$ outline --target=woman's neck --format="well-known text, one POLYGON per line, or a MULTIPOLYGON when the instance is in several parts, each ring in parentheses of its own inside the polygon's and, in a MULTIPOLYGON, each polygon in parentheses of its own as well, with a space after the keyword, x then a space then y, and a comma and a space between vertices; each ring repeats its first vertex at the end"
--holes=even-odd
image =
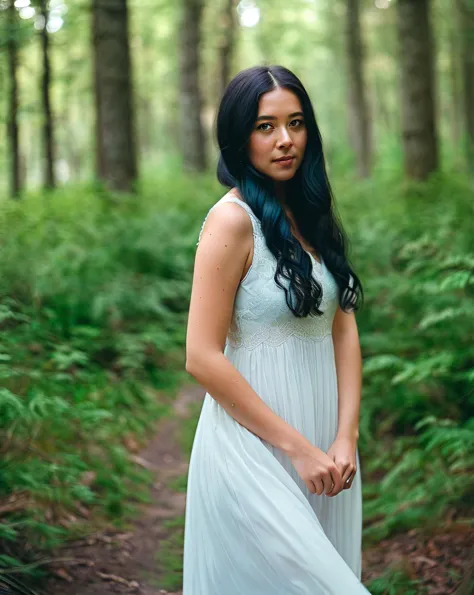
POLYGON ((286 193, 284 183, 277 183, 279 182, 275 183, 275 193, 277 198, 280 203, 280 204, 285 205, 286 201, 286 193))

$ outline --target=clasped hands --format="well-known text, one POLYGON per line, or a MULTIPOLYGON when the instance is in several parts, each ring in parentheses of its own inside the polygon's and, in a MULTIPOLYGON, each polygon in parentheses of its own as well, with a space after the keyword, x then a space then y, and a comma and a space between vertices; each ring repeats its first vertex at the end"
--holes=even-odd
POLYGON ((350 439, 345 437, 337 437, 328 450, 327 454, 335 463, 342 477, 342 489, 327 494, 328 498, 335 496, 343 490, 350 489, 357 471, 356 452, 356 441, 350 439))

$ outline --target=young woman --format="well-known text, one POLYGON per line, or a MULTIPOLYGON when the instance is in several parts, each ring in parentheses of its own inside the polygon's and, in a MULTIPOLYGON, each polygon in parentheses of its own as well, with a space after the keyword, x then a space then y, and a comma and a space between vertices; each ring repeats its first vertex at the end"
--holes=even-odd
POLYGON ((361 283, 348 261, 345 236, 336 218, 326 171, 320 134, 309 97, 298 77, 281 66, 244 69, 229 83, 220 105, 216 127, 220 152, 218 179, 230 191, 211 208, 202 227, 196 255, 187 333, 187 370, 206 390, 190 460, 185 521, 183 595, 354 595, 368 592, 361 583, 361 485, 357 444, 361 386, 361 354, 354 312, 363 298, 361 283))

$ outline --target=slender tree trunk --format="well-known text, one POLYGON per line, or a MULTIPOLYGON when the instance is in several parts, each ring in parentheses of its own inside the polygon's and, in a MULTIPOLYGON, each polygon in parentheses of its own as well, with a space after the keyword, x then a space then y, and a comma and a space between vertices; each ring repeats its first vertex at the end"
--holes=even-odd
POLYGON ((221 98, 229 82, 233 56, 235 48, 235 43, 237 24, 235 4, 235 0, 225 0, 225 4, 222 12, 220 33, 219 40, 219 67, 218 90, 218 98, 221 98))
POLYGON ((93 15, 92 24, 93 34, 92 38, 93 48, 94 86, 95 116, 95 166, 96 176, 98 180, 105 181, 107 177, 106 171, 104 150, 102 130, 103 129, 102 114, 101 84, 100 77, 100 60, 98 51, 96 48, 99 35, 98 24, 98 19, 96 15, 98 8, 94 2, 93 9, 93 15))
POLYGON ((185 169, 192 171, 205 171, 207 163, 206 140, 201 116, 202 106, 202 98, 199 84, 200 64, 199 46, 201 36, 200 31, 203 7, 203 0, 184 0, 181 26, 180 51, 180 102, 182 127, 181 132, 181 148, 183 156, 183 162, 185 169))
POLYGON ((8 120, 8 131, 10 159, 10 196, 13 198, 18 198, 21 190, 20 173, 19 129, 18 128, 18 108, 17 53, 16 28, 17 18, 16 10, 14 4, 14 0, 10 0, 8 7, 8 32, 9 36, 7 45, 9 78, 10 80, 9 97, 8 120))
POLYGON ((346 45, 348 72, 349 125, 351 145, 356 154, 358 172, 360 177, 364 178, 370 175, 372 163, 372 133, 369 109, 364 79, 364 48, 362 39, 360 19, 360 0, 347 0, 346 45))
POLYGON ((463 83, 463 107, 466 143, 466 157, 469 170, 474 173, 474 0, 458 0, 458 11, 460 19, 461 31, 461 68, 463 83))
POLYGON ((382 81, 378 75, 375 75, 374 80, 374 100, 373 102, 378 112, 378 119, 381 123, 384 133, 388 133, 391 132, 392 126, 392 120, 389 107, 387 104, 387 92, 382 81))
POLYGON ((406 176, 423 181, 432 172, 438 168, 438 146, 435 107, 435 85, 433 40, 430 19, 431 0, 397 0, 397 23, 399 42, 399 56, 401 69, 402 111, 402 131, 406 176))
MULTIPOLYGON (((136 111, 136 121, 137 119, 136 131, 138 154, 138 158, 140 162, 150 156, 156 148, 154 143, 160 135, 156 135, 153 126, 155 120, 153 108, 156 95, 153 86, 149 86, 141 89, 141 93, 135 95, 136 111)), ((149 78, 155 79, 155 72, 154 68, 156 60, 155 40, 145 34, 144 38, 142 38, 140 48, 135 49, 140 57, 141 71, 149 78)))
MULTIPOLYGON (((74 75, 72 69, 66 75, 62 86, 61 103, 61 114, 59 120, 56 117, 56 130, 60 131, 61 137, 59 144, 63 149, 63 157, 67 164, 68 176, 67 181, 79 177, 79 170, 75 168, 76 162, 75 156, 78 151, 74 136, 74 132, 72 123, 73 119, 73 105, 74 99, 73 88, 74 75)), ((63 50, 65 59, 67 63, 71 63, 72 56, 71 47, 68 43, 63 50)))
POLYGON ((132 76, 128 31, 128 13, 126 0, 93 0, 93 39, 95 74, 96 128, 96 165, 97 175, 111 190, 132 192, 137 175, 137 170, 134 127, 132 76))
POLYGON ((49 11, 47 7, 47 0, 40 0, 40 10, 44 20, 44 26, 40 33, 41 38, 43 65, 43 71, 41 89, 44 122, 43 125, 43 136, 44 164, 45 168, 44 173, 44 184, 46 188, 54 188, 56 184, 54 172, 54 154, 53 121, 50 94, 51 76, 51 72, 49 56, 49 37, 47 29, 47 25, 49 16, 49 11))
POLYGON ((460 54, 458 29, 456 19, 451 20, 449 30, 450 81, 451 91, 451 124, 450 128, 454 147, 458 146, 461 140, 462 114, 462 104, 460 78, 460 54))

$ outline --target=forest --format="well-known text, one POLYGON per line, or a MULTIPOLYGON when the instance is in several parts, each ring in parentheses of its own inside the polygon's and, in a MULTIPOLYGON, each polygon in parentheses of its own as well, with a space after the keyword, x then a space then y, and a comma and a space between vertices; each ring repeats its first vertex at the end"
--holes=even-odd
POLYGON ((9 595, 180 594, 187 466, 204 391, 185 370, 185 337, 197 237, 207 211, 226 191, 215 178, 218 153, 214 121, 225 86, 241 69, 260 64, 286 66, 302 80, 313 102, 338 210, 350 240, 350 258, 364 286, 365 302, 357 317, 363 360, 363 381, 359 444, 363 492, 363 582, 373 595, 474 593, 474 61, 474 0, 0 0, 0 594, 9 595))

